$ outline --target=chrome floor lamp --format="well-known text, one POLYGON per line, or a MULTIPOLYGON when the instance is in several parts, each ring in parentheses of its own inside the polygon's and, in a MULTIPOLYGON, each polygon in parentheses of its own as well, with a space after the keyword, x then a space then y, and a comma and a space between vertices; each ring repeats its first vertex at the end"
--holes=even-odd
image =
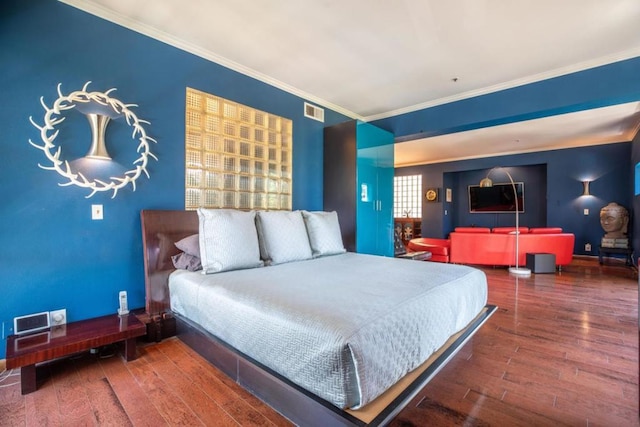
POLYGON ((525 267, 519 267, 519 212, 518 197, 515 183, 510 173, 503 167, 498 166, 489 170, 485 178, 480 181, 479 186, 484 188, 489 187, 493 187, 493 181, 488 177, 494 170, 501 170, 508 176, 514 193, 515 205, 515 213, 516 217, 515 226, 515 267, 510 267, 509 272, 516 275, 523 276, 527 276, 531 274, 531 270, 525 267))

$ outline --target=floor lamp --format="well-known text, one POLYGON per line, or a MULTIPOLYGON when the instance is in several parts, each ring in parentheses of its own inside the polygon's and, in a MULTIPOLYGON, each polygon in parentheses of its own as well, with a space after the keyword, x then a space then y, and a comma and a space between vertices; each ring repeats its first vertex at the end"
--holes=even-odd
POLYGON ((498 166, 489 170, 486 177, 480 181, 479 186, 484 188, 489 187, 493 187, 493 181, 488 177, 494 170, 501 170, 506 173, 510 181, 514 193, 516 222, 515 223, 515 267, 510 267, 509 272, 516 275, 523 276, 531 275, 531 270, 525 267, 519 267, 519 211, 517 190, 513 179, 510 173, 503 167, 498 166))

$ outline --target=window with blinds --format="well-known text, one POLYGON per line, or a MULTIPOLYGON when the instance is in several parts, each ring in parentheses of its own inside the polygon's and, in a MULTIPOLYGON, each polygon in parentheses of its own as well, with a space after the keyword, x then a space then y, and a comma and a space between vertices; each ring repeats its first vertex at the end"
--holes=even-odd
POLYGON ((187 87, 186 100, 185 168, 185 209, 192 210, 200 207, 217 208, 291 210, 292 202, 292 122, 293 121, 187 87))

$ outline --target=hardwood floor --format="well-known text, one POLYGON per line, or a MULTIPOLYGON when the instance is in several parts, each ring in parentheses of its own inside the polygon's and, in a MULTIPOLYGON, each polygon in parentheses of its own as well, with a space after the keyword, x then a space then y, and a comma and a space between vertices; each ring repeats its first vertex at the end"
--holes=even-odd
MULTIPOLYGON (((484 269, 489 279, 489 302, 500 308, 454 358, 393 422, 392 426, 516 426, 520 425, 621 426, 640 426, 638 415, 638 282, 634 271, 619 264, 600 266, 595 259, 577 259, 560 273, 533 275, 529 278, 515 278, 502 269, 484 269)), ((140 346, 138 360, 127 363, 120 357, 102 358, 87 354, 38 367, 39 390, 25 396, 20 395, 19 375, 0 374, 0 426, 81 425, 171 425, 256 426, 289 425, 286 420, 221 374, 176 338, 140 346)))

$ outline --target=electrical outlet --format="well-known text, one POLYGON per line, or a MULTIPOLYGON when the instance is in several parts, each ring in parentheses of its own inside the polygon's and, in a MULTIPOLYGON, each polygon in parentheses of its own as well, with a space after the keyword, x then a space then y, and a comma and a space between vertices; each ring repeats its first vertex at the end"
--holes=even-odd
POLYGON ((93 204, 95 205, 91 205, 92 211, 92 220, 102 220, 103 218, 103 205, 99 204, 93 204))
POLYGON ((588 243, 586 244, 585 245, 585 250, 586 252, 590 252, 592 248, 591 249, 591 245, 592 244, 588 243))
POLYGON ((51 326, 55 326, 62 325, 67 323, 67 320, 66 309, 62 309, 58 310, 50 311, 50 324, 51 326))

